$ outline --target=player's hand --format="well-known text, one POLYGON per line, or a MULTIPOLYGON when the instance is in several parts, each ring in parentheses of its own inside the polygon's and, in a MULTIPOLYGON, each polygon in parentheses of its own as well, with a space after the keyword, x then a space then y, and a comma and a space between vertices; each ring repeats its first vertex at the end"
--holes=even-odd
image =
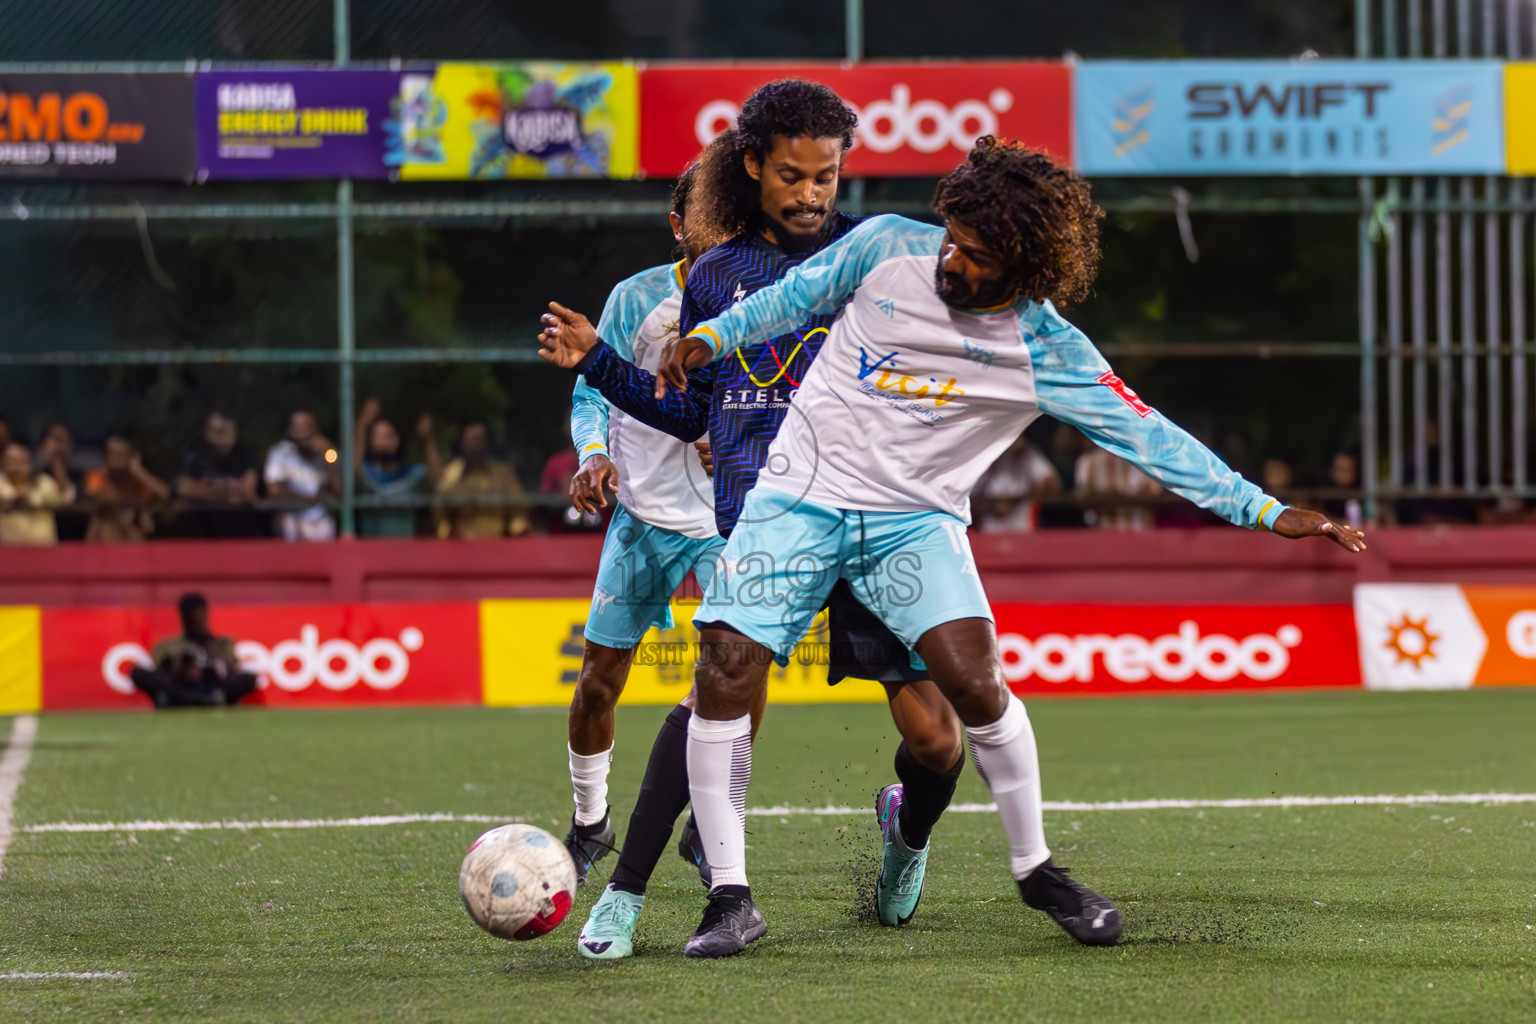
POLYGON ((693 446, 699 456, 703 468, 707 475, 713 477, 714 467, 711 443, 706 440, 692 442, 693 446))
POLYGON ((545 360, 566 369, 573 369, 588 352, 597 345, 600 340, 589 318, 552 301, 549 305, 550 312, 540 318, 544 328, 538 339, 542 348, 539 354, 545 360))
POLYGON ((665 398, 669 384, 681 391, 687 390, 687 371, 708 365, 713 357, 713 351, 706 341, 696 335, 679 339, 669 340, 663 350, 661 362, 658 370, 655 398, 658 402, 665 398))
POLYGON ((1365 533, 1333 520, 1321 513, 1294 508, 1286 508, 1277 518, 1272 529, 1274 533, 1292 539, 1318 536, 1329 538, 1353 554, 1366 550, 1365 533))
POLYGON ((594 513, 607 506, 606 491, 616 491, 619 477, 616 467, 606 455, 596 454, 587 459, 571 480, 570 493, 573 506, 584 513, 594 513))

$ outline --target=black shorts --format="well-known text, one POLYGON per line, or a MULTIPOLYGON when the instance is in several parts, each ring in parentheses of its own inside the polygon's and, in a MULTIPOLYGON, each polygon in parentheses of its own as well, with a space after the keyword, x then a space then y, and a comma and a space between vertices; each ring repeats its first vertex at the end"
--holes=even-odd
POLYGON ((930 677, 926 668, 913 668, 911 653, 905 644, 874 614, 856 598, 846 580, 839 579, 827 599, 829 636, 828 684, 833 686, 845 678, 866 679, 884 683, 922 680, 930 677))

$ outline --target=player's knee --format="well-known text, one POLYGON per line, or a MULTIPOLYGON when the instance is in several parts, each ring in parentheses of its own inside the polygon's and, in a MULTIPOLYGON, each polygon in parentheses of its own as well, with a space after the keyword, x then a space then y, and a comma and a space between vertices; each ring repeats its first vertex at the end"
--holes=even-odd
POLYGON ((575 702, 581 709, 590 714, 602 713, 613 709, 621 696, 627 674, 621 666, 588 663, 583 666, 577 680, 575 702))
POLYGON ((935 772, 945 772, 959 760, 963 752, 963 736, 960 721, 953 711, 946 707, 943 712, 930 718, 917 727, 904 732, 903 737, 912 755, 919 763, 935 772))
POLYGON ((967 726, 978 726, 991 723, 1001 717, 1006 709, 1010 693, 1000 671, 994 666, 989 669, 983 666, 946 682, 945 692, 960 720, 967 726))
POLYGON ((696 670, 695 687, 701 700, 713 706, 750 705, 754 692, 755 675, 748 666, 714 662, 701 662, 696 670))

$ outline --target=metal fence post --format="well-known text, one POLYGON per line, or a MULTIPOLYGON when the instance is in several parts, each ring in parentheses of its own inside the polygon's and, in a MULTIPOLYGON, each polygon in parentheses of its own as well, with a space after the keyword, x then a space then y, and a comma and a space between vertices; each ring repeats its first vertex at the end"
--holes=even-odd
MULTIPOLYGON (((355 497, 356 480, 354 450, 360 440, 354 436, 355 392, 355 319, 354 264, 352 211, 353 183, 349 178, 337 182, 338 346, 339 391, 338 402, 342 496, 340 514, 342 535, 355 535, 355 497)), ((334 0, 334 62, 337 68, 348 66, 350 55, 349 0, 334 0)))

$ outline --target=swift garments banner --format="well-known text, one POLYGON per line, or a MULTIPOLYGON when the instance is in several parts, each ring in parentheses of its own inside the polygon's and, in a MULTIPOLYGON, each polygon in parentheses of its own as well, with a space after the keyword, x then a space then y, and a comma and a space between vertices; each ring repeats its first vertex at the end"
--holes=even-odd
POLYGON ((1355 631, 1349 606, 1178 606, 994 604, 1003 675, 1014 693, 1059 695, 1307 687, 1359 686, 1361 677, 1351 655, 1355 648, 1355 631))
POLYGON ((117 74, 0 74, 0 177, 192 181, 195 168, 194 88, 192 75, 171 73, 117 74))
POLYGON ((1065 64, 1044 62, 929 62, 845 65, 828 63, 729 65, 675 65, 646 68, 640 82, 640 167, 647 176, 675 177, 718 133, 734 125, 741 103, 759 86, 782 78, 802 78, 826 84, 860 114, 855 147, 847 158, 846 173, 856 176, 943 175, 960 163, 980 136, 998 133, 1050 152, 1061 163, 1072 158, 1071 71, 1065 64))
POLYGON ((1505 170, 1502 66, 1492 61, 1171 61, 1149 62, 1085 62, 1076 68, 1077 163, 1084 172, 1097 175, 1398 174, 1501 174, 1505 170))
MULTIPOLYGON (((241 668, 258 676, 258 693, 246 702, 310 707, 403 704, 479 704, 482 687, 478 672, 479 628, 476 602, 423 604, 347 604, 304 606, 215 606, 212 615, 213 632, 233 638, 241 668)), ((134 688, 129 674, 135 666, 150 666, 154 643, 181 632, 174 609, 88 609, 45 609, 42 613, 42 707, 46 710, 69 709, 149 708, 149 699, 134 688)))

